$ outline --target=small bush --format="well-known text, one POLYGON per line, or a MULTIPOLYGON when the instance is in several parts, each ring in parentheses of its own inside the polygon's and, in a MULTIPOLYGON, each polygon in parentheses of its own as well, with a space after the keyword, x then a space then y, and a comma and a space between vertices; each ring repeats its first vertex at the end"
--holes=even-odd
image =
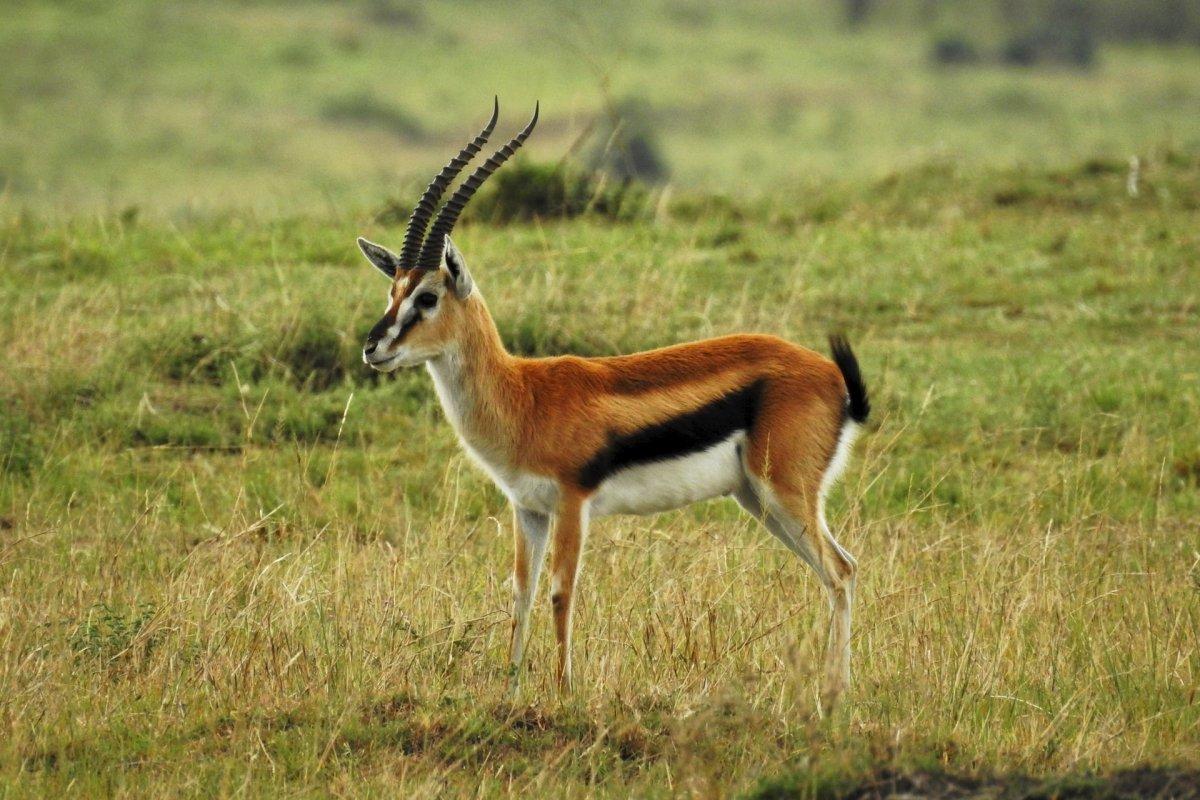
POLYGON ((843 0, 844 15, 847 24, 853 27, 858 27, 866 23, 873 10, 874 4, 874 0, 843 0))
POLYGON ((931 57, 935 64, 947 66, 954 66, 978 63, 981 59, 980 53, 974 43, 960 35, 949 34, 938 37, 934 42, 931 57))
POLYGON ((1123 175, 1128 169, 1127 163, 1120 160, 1100 157, 1092 157, 1081 163, 1077 171, 1079 175, 1090 177, 1109 175, 1123 175))
POLYGON ((633 179, 617 180, 565 164, 539 164, 521 160, 492 177, 490 189, 476 201, 471 213, 478 217, 500 223, 538 218, 568 218, 589 214, 619 220, 635 218, 647 210, 649 203, 649 191, 633 179))
POLYGON ((846 202, 845 198, 832 195, 827 195, 816 199, 803 208, 803 215, 808 221, 818 224, 823 224, 833 222, 841 218, 846 212, 846 202))
POLYGON ((663 8, 667 18, 681 27, 697 30, 711 29, 714 21, 714 7, 707 3, 684 0, 672 0, 663 8))
POLYGON ((317 311, 303 316, 295 322, 273 330, 266 328, 255 333, 227 330, 191 331, 174 327, 152 333, 136 343, 133 358, 152 365, 155 373, 172 382, 220 386, 233 382, 235 368, 242 381, 251 383, 273 378, 281 379, 298 388, 320 393, 342 383, 350 376, 349 367, 357 363, 356 342, 364 337, 354 337, 354 341, 317 311))
POLYGON ((295 40, 284 44, 276 49, 275 57, 278 62, 286 66, 296 68, 309 68, 315 65, 319 59, 319 51, 313 42, 308 40, 295 40))
POLYGON ((323 391, 342 383, 347 375, 347 364, 356 363, 344 344, 343 339, 332 326, 317 319, 304 324, 282 343, 274 356, 275 362, 285 369, 296 385, 314 391, 323 391))
POLYGON ((731 222, 727 222, 706 235, 699 237, 698 243, 703 246, 717 248, 739 243, 743 240, 744 234, 741 226, 731 222))
POLYGON ((426 18, 423 4, 414 0, 370 0, 367 4, 367 12, 368 18, 372 23, 409 30, 420 30, 425 26, 426 18))
POLYGON ((646 101, 630 98, 618 102, 609 115, 597 129, 588 161, 592 168, 620 179, 633 179, 650 183, 664 182, 669 176, 669 169, 662 153, 652 110, 646 101))
POLYGON ((1017 206, 1035 199, 1037 195, 1033 188, 1025 184, 1015 184, 995 191, 993 195, 993 201, 995 205, 1003 207, 1017 206))
POLYGON ((1083 68, 1091 67, 1095 60, 1095 45, 1094 38, 1087 29, 1064 30, 1048 27, 1044 27, 1033 31, 1015 35, 1006 42, 1001 53, 1001 62, 1013 66, 1029 67, 1041 65, 1062 65, 1083 68))

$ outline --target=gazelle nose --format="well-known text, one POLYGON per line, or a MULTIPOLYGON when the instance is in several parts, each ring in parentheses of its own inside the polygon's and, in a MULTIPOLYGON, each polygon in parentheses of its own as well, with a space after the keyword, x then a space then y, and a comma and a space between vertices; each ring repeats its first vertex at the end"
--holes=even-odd
POLYGON ((368 356, 374 353, 377 347, 378 342, 369 340, 365 345, 363 351, 364 355, 368 356))

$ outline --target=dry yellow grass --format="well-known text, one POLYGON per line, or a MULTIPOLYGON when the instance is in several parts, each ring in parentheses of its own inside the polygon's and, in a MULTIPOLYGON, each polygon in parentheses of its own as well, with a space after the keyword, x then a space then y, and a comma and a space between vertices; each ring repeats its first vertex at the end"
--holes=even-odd
POLYGON ((527 350, 620 351, 718 331, 761 329, 816 343, 828 329, 850 329, 879 412, 831 506, 831 522, 862 565, 854 637, 854 680, 847 705, 828 721, 814 716, 826 611, 820 589, 801 564, 724 501, 650 519, 600 520, 586 547, 577 629, 577 691, 562 699, 553 693, 549 619, 542 593, 522 697, 504 701, 511 521, 500 496, 465 462, 420 372, 374 383, 352 360, 384 285, 353 251, 353 234, 391 235, 351 221, 246 222, 230 218, 183 228, 8 220, 0 248, 3 432, 0 526, 0 780, 7 794, 502 796, 725 795, 786 772, 813 794, 879 764, 1044 775, 1144 764, 1195 766, 1200 733, 1200 601, 1195 268, 1195 162, 1177 158, 1145 168, 1156 189, 1128 199, 1121 175, 1090 170, 1053 179, 1006 173, 971 181, 932 170, 899 178, 910 200, 894 200, 892 183, 821 197, 840 211, 813 224, 801 205, 668 216, 655 223, 572 222, 509 228, 466 227, 460 242, 510 341, 527 350), (994 204, 995 186, 1015 186, 1016 203, 994 204))

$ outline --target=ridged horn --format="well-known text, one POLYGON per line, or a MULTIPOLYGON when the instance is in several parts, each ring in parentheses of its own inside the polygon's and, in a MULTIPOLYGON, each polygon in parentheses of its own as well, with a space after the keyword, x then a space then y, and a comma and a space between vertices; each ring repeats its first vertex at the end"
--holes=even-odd
POLYGON ((400 259, 401 269, 410 269, 416 266, 426 228, 444 192, 458 174, 481 149, 491 134, 498 120, 498 95, 494 100, 494 109, 491 118, 481 131, 435 176, 428 186, 412 212, 407 226, 400 259))
POLYGON ((423 245, 416 265, 418 269, 433 270, 440 266, 445 238, 452 230, 465 206, 483 182, 517 151, 528 137, 538 121, 540 103, 535 105, 533 116, 523 130, 474 170, 441 209, 431 227, 423 245))

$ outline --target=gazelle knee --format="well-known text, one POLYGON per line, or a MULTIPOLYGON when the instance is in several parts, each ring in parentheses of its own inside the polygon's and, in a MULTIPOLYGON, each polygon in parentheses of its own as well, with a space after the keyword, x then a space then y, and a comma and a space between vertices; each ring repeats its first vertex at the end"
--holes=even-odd
POLYGON ((825 568, 825 584, 829 594, 831 602, 836 605, 846 602, 851 598, 855 588, 857 573, 857 565, 853 558, 842 557, 841 553, 834 551, 824 560, 825 568))
POLYGON ((551 594, 551 602, 554 613, 558 614, 566 611, 568 602, 568 596, 563 592, 555 592, 551 594))
POLYGON ((837 573, 843 582, 852 587, 856 580, 858 568, 856 560, 847 553, 841 552, 839 558, 835 559, 837 573))

